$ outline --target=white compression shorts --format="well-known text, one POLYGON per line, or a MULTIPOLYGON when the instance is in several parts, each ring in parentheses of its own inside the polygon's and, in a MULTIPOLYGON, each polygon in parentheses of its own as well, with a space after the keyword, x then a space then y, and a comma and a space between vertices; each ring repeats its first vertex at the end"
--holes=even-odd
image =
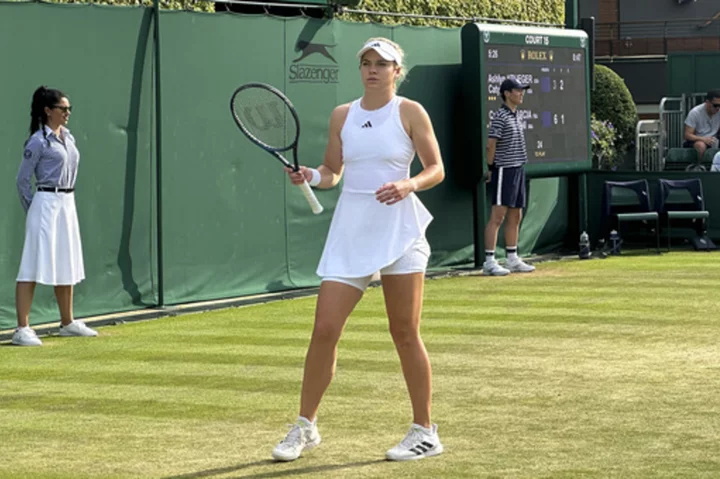
MULTIPOLYGON (((404 255, 391 264, 385 267, 380 270, 380 275, 399 275, 417 273, 426 271, 427 266, 430 254, 430 247, 424 235, 414 243, 404 255)), ((367 275, 369 276, 351 278, 341 277, 326 277, 322 278, 322 282, 329 281, 340 282, 354 287, 364 292, 375 275, 367 275)))

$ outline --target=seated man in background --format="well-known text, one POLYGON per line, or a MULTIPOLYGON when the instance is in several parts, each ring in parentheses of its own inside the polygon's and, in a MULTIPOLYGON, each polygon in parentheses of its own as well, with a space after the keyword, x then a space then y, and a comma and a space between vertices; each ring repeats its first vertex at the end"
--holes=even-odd
POLYGON ((689 113, 685 121, 684 142, 683 147, 688 148, 694 148, 698 154, 698 163, 701 162, 705 153, 708 148, 718 148, 718 133, 720 129, 720 90, 712 90, 707 93, 705 101, 701 104, 693 108, 689 113))

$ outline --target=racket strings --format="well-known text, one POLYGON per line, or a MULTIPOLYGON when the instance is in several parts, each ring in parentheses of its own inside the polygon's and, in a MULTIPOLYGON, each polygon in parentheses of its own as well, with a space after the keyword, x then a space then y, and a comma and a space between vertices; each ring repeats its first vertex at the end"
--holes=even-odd
POLYGON ((237 119, 245 130, 247 134, 271 149, 280 151, 289 149, 296 141, 298 134, 298 126, 294 116, 291 112, 290 107, 283 99, 267 89, 256 87, 251 87, 238 92, 233 99, 233 108, 237 119))

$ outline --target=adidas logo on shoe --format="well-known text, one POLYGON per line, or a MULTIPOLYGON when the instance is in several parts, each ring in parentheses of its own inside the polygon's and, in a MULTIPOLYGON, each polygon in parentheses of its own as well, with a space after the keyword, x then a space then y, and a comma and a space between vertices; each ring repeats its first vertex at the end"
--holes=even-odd
POLYGON ((387 451, 386 458, 392 461, 399 461, 416 460, 441 454, 444 450, 443 446, 440 442, 437 432, 437 425, 434 424, 428 429, 416 424, 413 424, 406 436, 399 445, 387 451))

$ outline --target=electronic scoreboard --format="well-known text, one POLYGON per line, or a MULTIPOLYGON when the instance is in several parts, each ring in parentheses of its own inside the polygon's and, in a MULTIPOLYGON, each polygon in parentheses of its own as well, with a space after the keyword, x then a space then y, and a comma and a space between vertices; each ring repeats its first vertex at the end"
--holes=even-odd
POLYGON ((468 24, 462 28, 462 70, 463 74, 465 131, 473 158, 463 161, 477 161, 478 165, 472 168, 473 176, 478 179, 485 161, 485 148, 488 127, 493 115, 501 107, 500 83, 510 76, 530 87, 517 111, 525 133, 528 161, 527 176, 556 176, 590 170, 592 164, 590 146, 590 125, 588 36, 584 31, 563 29, 480 24, 468 24))

